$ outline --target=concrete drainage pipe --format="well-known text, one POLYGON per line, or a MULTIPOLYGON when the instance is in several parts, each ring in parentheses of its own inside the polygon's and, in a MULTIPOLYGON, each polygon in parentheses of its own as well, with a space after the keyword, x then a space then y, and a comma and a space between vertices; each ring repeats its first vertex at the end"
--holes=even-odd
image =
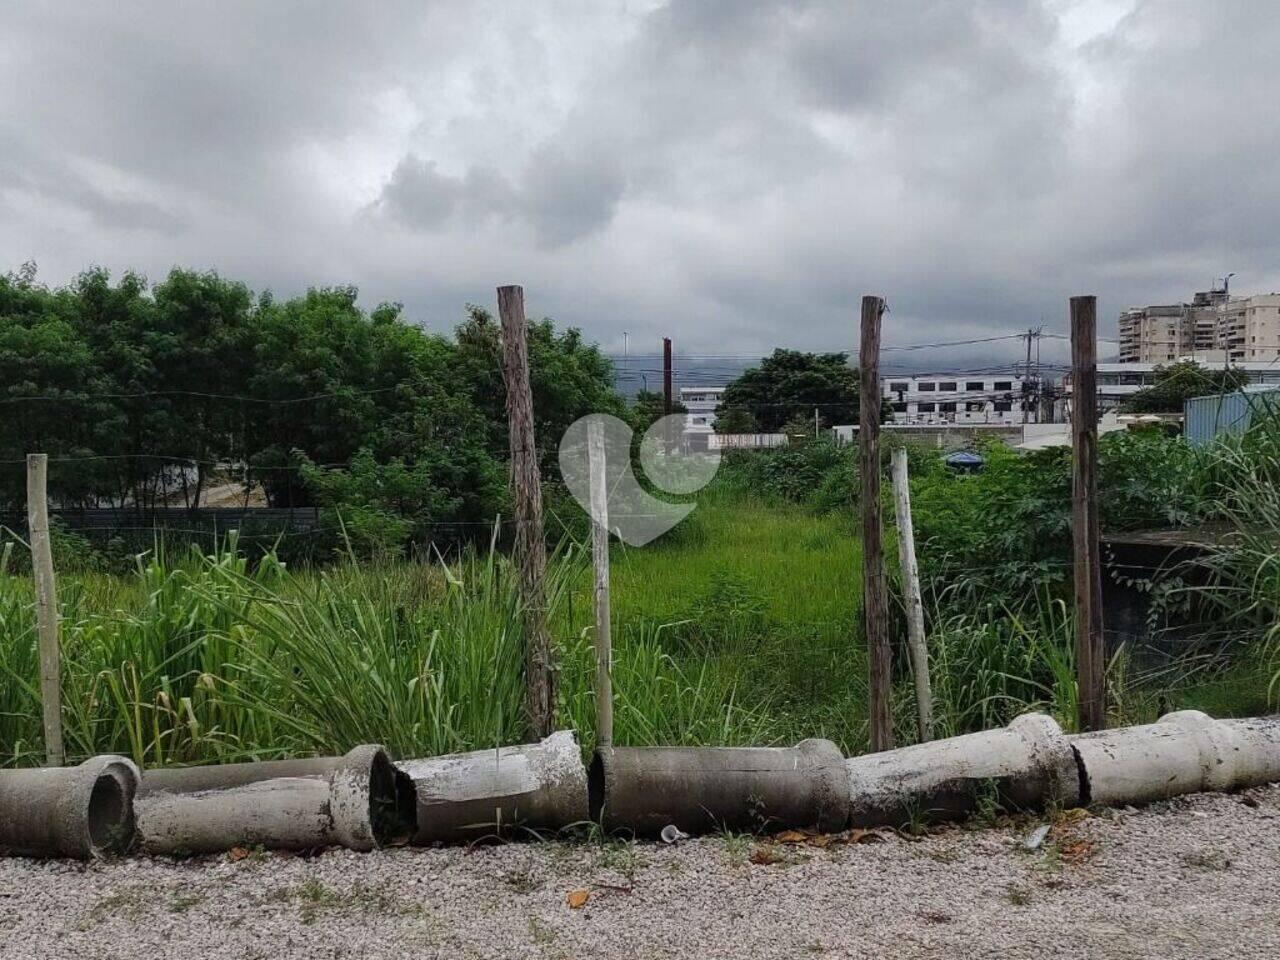
POLYGON ((962 818, 977 810, 986 798, 1008 809, 1032 809, 1053 801, 1070 807, 1079 804, 1079 779, 1074 752, 1056 721, 1044 714, 1027 714, 1017 718, 1005 728, 965 735, 857 757, 846 760, 852 826, 900 826, 915 820, 927 821, 962 818))
POLYGON ((576 735, 571 731, 558 731, 539 743, 400 762, 397 767, 412 779, 417 797, 417 829, 412 841, 417 844, 474 840, 487 836, 510 836, 513 830, 527 831, 530 836, 542 830, 553 831, 588 819, 587 777, 576 735))
POLYGON ((714 747, 692 748, 649 747, 643 748, 613 747, 597 752, 588 775, 592 818, 611 830, 625 830, 640 836, 658 836, 665 826, 674 825, 683 833, 694 834, 722 829, 755 831, 813 827, 826 831, 844 828, 849 801, 841 751, 829 740, 809 739, 792 748, 714 747))
POLYGON ((415 826, 415 802, 412 781, 395 767, 381 747, 367 744, 338 757, 157 770, 144 773, 134 807, 141 848, 150 853, 195 854, 226 850, 235 846, 304 849, 338 845, 361 851, 409 839, 415 826))
POLYGON ((131 807, 139 779, 139 771, 131 761, 117 756, 96 756, 75 767, 0 770, 0 851, 24 856, 94 858, 127 851, 134 842, 134 820, 131 807))
POLYGON ((1116 805, 1147 803, 1191 792, 1234 789, 1280 780, 1280 717, 1227 720, 1216 720, 1198 711, 1181 711, 1167 715, 1154 724, 1082 734, 1069 738, 1079 758, 1083 802, 1116 805))

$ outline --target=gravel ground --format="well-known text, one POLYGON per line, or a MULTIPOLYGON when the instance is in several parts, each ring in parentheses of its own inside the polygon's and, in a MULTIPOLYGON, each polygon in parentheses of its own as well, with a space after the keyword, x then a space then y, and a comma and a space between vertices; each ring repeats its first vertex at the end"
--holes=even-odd
POLYGON ((0 957, 154 957, 171 953, 204 958, 450 957, 535 957, 704 958, 725 957, 1280 958, 1280 786, 1235 796, 1201 795, 1133 810, 1062 816, 1040 851, 1021 848, 1036 820, 1005 821, 986 828, 952 828, 915 840, 895 835, 830 846, 762 844, 745 837, 713 837, 669 847, 648 844, 548 843, 465 849, 397 850, 371 854, 331 851, 312 857, 259 854, 180 861, 138 858, 94 865, 0 859, 0 957), (586 890, 590 899, 575 910, 569 895, 586 890))

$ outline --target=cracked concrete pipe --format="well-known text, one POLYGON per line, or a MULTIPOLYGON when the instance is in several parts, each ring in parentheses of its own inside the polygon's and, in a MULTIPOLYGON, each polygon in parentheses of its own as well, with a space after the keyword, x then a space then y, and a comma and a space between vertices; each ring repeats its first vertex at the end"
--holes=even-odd
POLYGON ((409 839, 415 824, 415 804, 412 782, 394 766, 381 746, 363 745, 340 757, 167 769, 144 772, 134 807, 141 848, 150 853, 196 854, 226 850, 234 846, 303 849, 340 845, 359 851, 409 839))
POLYGON ((937 820, 961 818, 975 811, 984 797, 996 800, 1006 809, 1031 809, 1052 801, 1074 807, 1080 800, 1075 755, 1056 721, 1045 714, 1029 714, 1018 717, 1005 728, 965 735, 847 759, 850 821, 853 826, 901 826, 916 819, 937 820))
POLYGON ((844 828, 849 802, 842 754, 832 741, 809 738, 792 748, 716 747, 687 748, 653 747, 640 748, 614 747, 596 752, 588 775, 592 820, 602 821, 607 830, 628 830, 639 836, 656 836, 670 824, 692 835, 722 829, 755 831, 815 827, 828 832, 844 828))
POLYGON ((0 770, 0 852, 23 856, 93 858, 127 851, 134 841, 134 822, 131 805, 139 779, 139 771, 131 761, 117 756, 96 756, 74 767, 0 770))
POLYGON ((396 765, 413 780, 417 798, 417 829, 412 842, 418 844, 474 840, 484 836, 509 835, 516 829, 533 833, 556 830, 588 819, 587 777, 576 735, 572 731, 557 731, 538 743, 400 762, 396 765))
POLYGON ((1169 714, 1153 724, 1082 734, 1069 738, 1079 758, 1084 802, 1118 805, 1146 803, 1192 792, 1235 789, 1280 780, 1280 717, 1216 720, 1201 712, 1188 710, 1169 714))

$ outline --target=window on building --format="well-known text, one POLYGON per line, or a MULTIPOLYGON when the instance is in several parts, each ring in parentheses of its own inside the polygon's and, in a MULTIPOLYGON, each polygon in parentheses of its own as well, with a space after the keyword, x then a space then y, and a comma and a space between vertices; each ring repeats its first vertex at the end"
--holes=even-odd
POLYGON ((907 410, 907 404, 904 402, 896 402, 891 405, 894 413, 905 413, 907 410))
POLYGON ((941 382, 939 385, 939 390, 946 392, 954 392, 957 388, 957 382, 941 382))
POLYGON ((985 407, 985 403, 982 401, 968 401, 965 405, 966 411, 972 413, 979 413, 983 411, 985 407))
POLYGON ((1010 412, 1012 408, 1012 403, 1009 401, 996 401, 994 404, 994 408, 995 412, 1003 413, 1004 412, 1010 412))
POLYGON ((984 388, 984 383, 981 381, 970 381, 965 384, 966 391, 976 391, 981 392, 984 388))
POLYGON ((909 384, 905 382, 890 382, 890 392, 906 392, 909 388, 909 384))
POLYGON ((1013 386, 1012 381, 998 381, 993 384, 993 389, 997 391, 1007 391, 1012 390, 1013 386))
POLYGON ((944 413, 955 413, 957 410, 957 404, 954 402, 944 402, 939 404, 939 412, 944 413))
POLYGON ((934 392, 936 385, 934 382, 921 382, 916 385, 919 392, 934 392))
POLYGON ((935 413, 935 403, 919 403, 917 406, 917 413, 935 413))

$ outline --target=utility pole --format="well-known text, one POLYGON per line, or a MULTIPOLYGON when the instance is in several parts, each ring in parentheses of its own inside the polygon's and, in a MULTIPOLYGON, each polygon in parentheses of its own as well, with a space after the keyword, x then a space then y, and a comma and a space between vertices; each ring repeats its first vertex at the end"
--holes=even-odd
POLYGON ((815 439, 819 439, 820 435, 820 423, 818 407, 815 406, 814 411, 814 435, 815 439))
POLYGON ((663 381, 664 403, 664 415, 670 415, 673 411, 672 378, 672 342, 670 338, 663 337, 663 381))
POLYGON ((527 331, 522 286, 504 286, 497 289, 502 332, 503 365, 516 528, 514 551, 519 570, 525 655, 526 709, 533 738, 542 739, 552 732, 555 703, 555 673, 552 648, 547 623, 544 579, 546 564, 541 491, 527 353, 527 331))
POLYGON ((892 749, 894 744, 890 696, 891 690, 891 652, 888 633, 888 595, 882 541, 882 524, 880 502, 880 456, 879 443, 881 396, 878 370, 881 320, 886 302, 879 296, 863 296, 861 308, 860 352, 860 416, 859 420, 861 505, 863 552, 863 601, 865 630, 868 647, 870 750, 874 752, 892 749))
POLYGON ((60 655, 58 611, 47 507, 47 454, 27 455, 27 480, 28 526, 36 591, 36 605, 43 726, 47 765, 51 767, 63 766, 64 754, 61 716, 60 655))
POLYGON ((1105 680, 1104 674, 1105 658, 1102 615, 1097 474, 1096 296, 1077 296, 1070 299, 1073 391, 1072 428, 1073 451, 1072 524, 1077 677, 1078 727, 1081 732, 1104 729, 1106 723, 1105 680))
POLYGON ((1029 398, 1031 382, 1031 355, 1033 330, 1029 328, 1026 335, 1026 364, 1024 374, 1024 385, 1021 392, 1022 420, 1024 427, 1029 421, 1029 398))

